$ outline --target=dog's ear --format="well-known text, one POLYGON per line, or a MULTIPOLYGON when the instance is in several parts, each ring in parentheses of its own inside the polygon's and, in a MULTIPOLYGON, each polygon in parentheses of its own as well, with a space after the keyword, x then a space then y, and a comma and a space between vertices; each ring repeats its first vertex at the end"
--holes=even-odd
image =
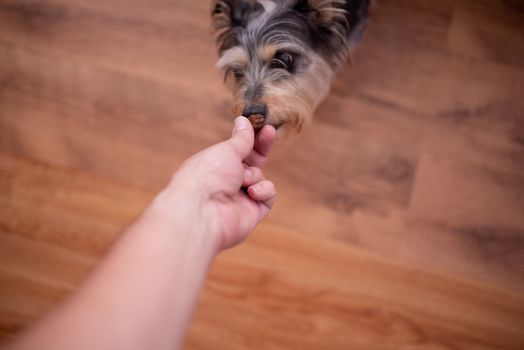
POLYGON ((310 34, 313 44, 322 51, 329 60, 335 65, 338 60, 343 58, 349 54, 347 43, 350 28, 348 18, 348 8, 350 0, 296 0, 292 6, 292 9, 302 15, 311 30, 310 34))
POLYGON ((263 6, 255 0, 214 0, 213 5, 212 16, 214 29, 217 34, 217 41, 220 53, 238 44, 237 37, 239 30, 246 28, 249 21, 264 11, 263 6))
POLYGON ((296 11, 303 14, 309 18, 309 20, 318 25, 328 25, 340 22, 347 22, 347 7, 348 1, 344 0, 297 0, 293 8, 296 11))

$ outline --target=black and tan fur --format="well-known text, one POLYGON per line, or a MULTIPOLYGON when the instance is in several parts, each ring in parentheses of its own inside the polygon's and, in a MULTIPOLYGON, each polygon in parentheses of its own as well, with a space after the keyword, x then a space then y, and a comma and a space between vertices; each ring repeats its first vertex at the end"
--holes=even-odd
POLYGON ((239 115, 263 114, 266 118, 266 123, 275 126, 281 135, 297 134, 304 125, 311 121, 314 110, 329 92, 332 80, 339 69, 348 58, 351 50, 362 34, 370 0, 215 0, 212 13, 214 29, 216 30, 220 58, 217 66, 225 72, 225 81, 234 94, 233 113, 239 115))

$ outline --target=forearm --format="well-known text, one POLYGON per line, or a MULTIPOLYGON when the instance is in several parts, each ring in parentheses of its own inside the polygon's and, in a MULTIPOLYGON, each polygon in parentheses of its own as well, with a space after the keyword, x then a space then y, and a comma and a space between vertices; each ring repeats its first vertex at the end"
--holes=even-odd
POLYGON ((180 347, 209 266, 217 251, 217 242, 199 232, 191 232, 196 225, 181 215, 173 217, 169 214, 183 211, 171 210, 169 200, 158 200, 144 212, 141 218, 125 232, 101 264, 75 295, 26 334, 14 348, 19 349, 45 349, 175 349, 180 347))
POLYGON ((212 146, 188 159, 174 176, 168 188, 159 194, 137 222, 127 229, 108 255, 76 293, 54 311, 18 338, 12 349, 68 350, 98 349, 157 350, 180 348, 209 266, 219 250, 235 246, 245 240, 257 224, 269 213, 276 196, 274 185, 266 179, 260 168, 265 161, 276 136, 275 128, 266 125, 256 136, 247 118, 240 117, 235 120, 235 127, 230 139, 212 146), (241 187, 247 188, 246 192, 241 192, 241 187))

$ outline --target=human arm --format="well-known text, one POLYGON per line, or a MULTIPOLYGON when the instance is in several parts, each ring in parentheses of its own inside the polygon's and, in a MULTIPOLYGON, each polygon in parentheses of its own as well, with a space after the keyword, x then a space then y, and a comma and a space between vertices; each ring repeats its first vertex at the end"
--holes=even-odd
POLYGON ((197 154, 184 163, 165 189, 159 193, 138 219, 125 231, 107 256, 74 295, 24 333, 11 345, 11 349, 67 350, 102 349, 179 349, 181 345, 209 267, 218 252, 242 242, 259 222, 267 215, 274 202, 276 192, 272 183, 266 180, 260 168, 265 161, 275 137, 274 128, 267 126, 259 132, 255 141, 254 131, 245 117, 236 120, 237 127, 231 139, 213 146, 197 154))

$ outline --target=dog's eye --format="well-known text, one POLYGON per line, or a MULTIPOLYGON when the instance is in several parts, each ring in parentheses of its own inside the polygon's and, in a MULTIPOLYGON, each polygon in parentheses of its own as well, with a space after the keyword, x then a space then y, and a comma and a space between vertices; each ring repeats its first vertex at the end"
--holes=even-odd
POLYGON ((276 69, 280 69, 291 70, 293 63, 294 59, 292 55, 288 53, 284 52, 280 53, 277 53, 270 63, 270 67, 276 69))
POLYGON ((231 68, 230 70, 234 76, 237 81, 238 81, 244 78, 244 74, 242 70, 238 68, 231 68))

